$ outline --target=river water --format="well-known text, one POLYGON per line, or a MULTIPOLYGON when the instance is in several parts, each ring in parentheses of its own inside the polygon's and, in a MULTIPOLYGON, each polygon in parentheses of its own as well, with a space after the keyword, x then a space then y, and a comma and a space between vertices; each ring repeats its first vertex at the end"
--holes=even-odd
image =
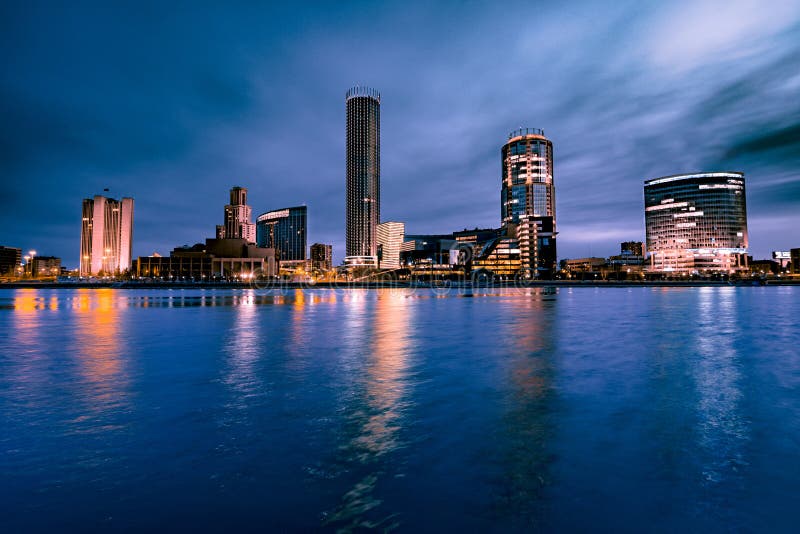
POLYGON ((163 530, 270 531, 280 530, 521 531, 537 530, 670 531, 792 531, 800 517, 800 287, 587 288, 489 289, 470 292, 399 289, 367 290, 205 290, 24 289, 0 291, 0 528, 3 532, 66 530, 163 530))

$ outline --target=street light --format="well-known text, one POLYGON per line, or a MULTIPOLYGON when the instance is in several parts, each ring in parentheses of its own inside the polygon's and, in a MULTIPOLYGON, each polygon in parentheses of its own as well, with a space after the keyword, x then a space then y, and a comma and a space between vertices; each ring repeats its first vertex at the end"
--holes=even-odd
POLYGON ((30 249, 29 254, 31 258, 31 277, 35 277, 35 272, 34 268, 36 251, 35 250, 31 250, 30 249))

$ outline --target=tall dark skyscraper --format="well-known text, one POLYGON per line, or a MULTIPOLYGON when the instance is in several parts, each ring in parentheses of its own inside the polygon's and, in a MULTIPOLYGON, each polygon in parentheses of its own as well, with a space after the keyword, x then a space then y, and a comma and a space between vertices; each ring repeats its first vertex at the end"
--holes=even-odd
POLYGON ((556 249, 556 217, 555 190, 553 176, 553 146, 551 141, 545 137, 543 130, 535 128, 521 128, 510 133, 501 150, 501 175, 502 179, 501 200, 501 222, 504 229, 514 228, 520 245, 524 269, 530 269, 535 277, 550 278, 555 273, 557 256, 556 249))
POLYGON ((352 263, 369 263, 377 261, 377 226, 380 222, 380 93, 372 88, 358 86, 350 89, 346 94, 346 254, 352 263))

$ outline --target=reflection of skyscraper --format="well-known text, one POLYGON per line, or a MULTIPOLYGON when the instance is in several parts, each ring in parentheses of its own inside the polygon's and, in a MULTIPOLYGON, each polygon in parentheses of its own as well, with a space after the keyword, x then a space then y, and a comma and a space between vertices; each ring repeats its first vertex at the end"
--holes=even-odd
POLYGON ((256 239, 256 233, 255 224, 251 223, 252 211, 251 207, 247 203, 247 189, 237 186, 230 189, 230 204, 225 206, 224 220, 224 224, 217 226, 216 235, 217 239, 244 239, 249 243, 255 243, 256 239))
POLYGON ((233 300, 233 310, 235 317, 227 329, 226 340, 222 348, 226 356, 224 363, 225 372, 223 382, 231 388, 238 401, 233 405, 237 408, 247 405, 247 399, 251 399, 258 394, 263 385, 262 376, 257 369, 257 364, 262 352, 260 348, 262 344, 261 333, 258 323, 255 296, 252 291, 247 291, 238 295, 238 300, 233 300))
POLYGON ((90 276, 102 273, 115 274, 131 268, 134 198, 125 197, 119 201, 96 194, 93 199, 83 199, 82 211, 80 276, 90 276))
POLYGON ((556 474, 553 469, 554 407, 559 404, 557 382, 558 362, 554 355, 559 353, 557 297, 548 295, 546 289, 533 288, 525 299, 513 299, 500 322, 503 326, 497 334, 503 341, 497 350, 508 356, 502 367, 507 370, 507 377, 503 380, 509 400, 502 421, 502 436, 498 441, 500 458, 505 470, 500 482, 505 486, 497 494, 504 496, 495 502, 503 519, 497 526, 504 531, 534 531, 546 508, 546 489, 553 481, 556 474))
POLYGON ((708 271, 731 271, 745 267, 748 239, 746 211, 744 174, 739 172, 713 172, 667 176, 646 181, 644 186, 647 247, 650 271, 686 273, 708 271))
POLYGON ((731 480, 741 476, 738 466, 747 465, 751 427, 747 416, 745 394, 742 389, 741 362, 745 352, 729 332, 739 326, 741 320, 740 307, 736 301, 742 295, 736 291, 719 288, 704 287, 698 289, 695 311, 698 317, 714 319, 698 321, 694 330, 696 337, 690 344, 698 357, 687 359, 688 371, 684 376, 694 378, 694 390, 698 400, 693 415, 697 425, 688 434, 695 437, 697 450, 704 452, 702 470, 707 483, 728 486, 731 480))
POLYGON ((126 336, 120 334, 120 300, 114 298, 114 290, 109 288, 77 289, 72 301, 72 311, 75 315, 75 322, 71 332, 73 345, 66 349, 77 356, 78 369, 84 381, 76 381, 76 386, 81 392, 81 398, 85 401, 88 412, 98 415, 109 410, 121 409, 127 401, 127 387, 129 378, 123 356, 126 345, 126 336), (86 387, 87 381, 92 387, 86 387))
POLYGON ((307 210, 306 206, 298 206, 264 213, 257 218, 257 243, 259 247, 276 248, 276 257, 283 261, 306 260, 306 240, 307 210))
POLYGON ((380 221, 380 95, 376 90, 365 87, 354 87, 347 92, 346 101, 346 256, 362 258, 365 263, 374 262, 377 255, 377 241, 376 228, 380 221))
POLYGON ((557 255, 555 237, 557 233, 556 220, 555 191, 553 177, 553 149, 552 142, 544 136, 543 130, 532 128, 524 128, 511 132, 501 151, 502 165, 501 215, 502 226, 507 229, 515 228, 515 232, 509 232, 509 237, 519 237, 523 256, 527 262, 523 269, 530 269, 538 277, 551 277, 555 271, 557 255))
POLYGON ((341 396, 347 404, 343 406, 350 419, 345 436, 348 440, 339 447, 350 464, 348 471, 359 476, 353 479, 354 484, 342 496, 340 505, 326 515, 325 528, 338 530, 350 524, 382 524, 382 518, 393 517, 391 508, 376 498, 377 483, 391 480, 396 473, 392 472, 398 464, 395 456, 403 447, 409 412, 413 411, 413 396, 408 393, 413 375, 410 370, 413 347, 411 340, 415 327, 413 317, 414 305, 401 289, 400 294, 387 290, 379 290, 367 294, 347 293, 345 298, 349 300, 343 308, 343 324, 348 332, 355 332, 347 341, 354 350, 366 350, 364 358, 358 358, 353 376, 358 383, 351 394, 341 396), (365 502, 375 506, 363 506, 365 502))

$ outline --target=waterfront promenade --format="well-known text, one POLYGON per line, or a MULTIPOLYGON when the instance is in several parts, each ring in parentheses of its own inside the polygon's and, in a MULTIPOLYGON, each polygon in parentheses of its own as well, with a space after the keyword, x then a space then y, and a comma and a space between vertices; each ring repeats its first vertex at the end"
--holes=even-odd
POLYGON ((738 286, 800 286, 800 278, 772 278, 768 279, 744 279, 724 281, 716 280, 659 280, 637 281, 551 280, 529 281, 500 281, 485 283, 476 283, 445 280, 429 282, 405 281, 351 281, 317 282, 266 281, 244 282, 221 282, 159 281, 149 282, 127 281, 70 282, 49 282, 25 281, 2 283, 0 289, 39 288, 58 289, 83 288, 158 289, 309 289, 314 288, 329 289, 412 288, 444 288, 463 289, 493 287, 501 288, 528 287, 711 287, 738 286))

